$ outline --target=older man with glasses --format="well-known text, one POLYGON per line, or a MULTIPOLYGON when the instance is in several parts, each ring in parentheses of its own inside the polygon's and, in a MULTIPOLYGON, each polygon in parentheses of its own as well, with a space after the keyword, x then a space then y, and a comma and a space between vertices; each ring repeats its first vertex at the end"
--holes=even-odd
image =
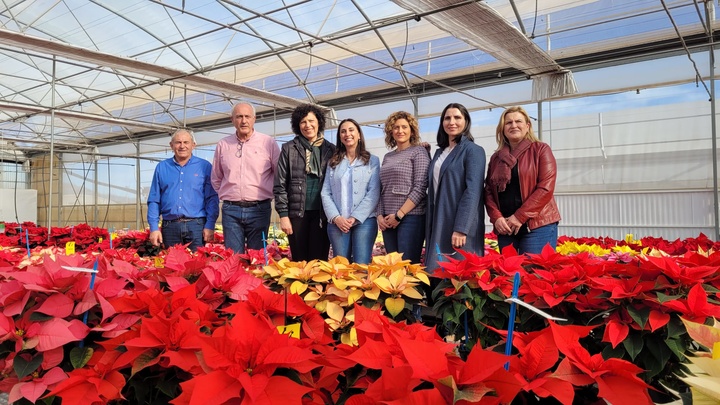
POLYGON ((273 182, 279 156, 280 149, 274 138, 254 130, 256 115, 253 105, 241 103, 235 105, 232 111, 232 121, 236 130, 235 134, 221 139, 216 147, 213 163, 211 181, 222 202, 222 222, 226 248, 232 249, 236 253, 244 253, 247 245, 247 249, 263 249, 263 234, 267 236, 271 215, 271 201, 273 197, 273 182))

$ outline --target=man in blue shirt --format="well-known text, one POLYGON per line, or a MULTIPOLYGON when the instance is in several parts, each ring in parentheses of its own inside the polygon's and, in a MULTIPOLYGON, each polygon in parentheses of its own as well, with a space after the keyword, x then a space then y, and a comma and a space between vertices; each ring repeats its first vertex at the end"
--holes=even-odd
POLYGON ((147 218, 150 228, 149 240, 155 246, 162 244, 169 247, 178 244, 189 244, 189 248, 194 251, 205 243, 213 241, 215 224, 219 214, 219 199, 210 181, 212 167, 209 161, 194 156, 192 152, 196 145, 193 134, 188 130, 180 129, 173 134, 170 144, 175 156, 161 162, 156 166, 148 198, 148 207, 147 218), (162 230, 159 229, 160 216, 162 216, 162 230))

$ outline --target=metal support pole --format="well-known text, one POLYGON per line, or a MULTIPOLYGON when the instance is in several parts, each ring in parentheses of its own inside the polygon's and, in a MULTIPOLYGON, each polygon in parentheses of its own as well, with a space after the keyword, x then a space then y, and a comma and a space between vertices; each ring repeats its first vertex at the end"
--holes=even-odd
MULTIPOLYGON (((63 154, 58 154, 58 184, 57 191, 58 195, 57 214, 57 226, 60 227, 63 220, 63 204, 62 197, 64 192, 63 187, 62 175, 64 169, 63 154)), ((67 220, 64 220, 65 224, 67 224, 67 220)))
POLYGON ((543 139, 542 134, 543 114, 542 105, 542 101, 538 101, 537 106, 538 111, 537 115, 538 115, 536 130, 536 135, 541 142, 543 139))
POLYGON ((705 2, 706 25, 708 30, 709 46, 710 91, 711 123, 712 145, 713 171, 714 218, 715 240, 720 239, 720 203, 718 193, 718 169, 717 146, 715 94, 715 76, 714 71, 715 60, 714 55, 713 24, 714 6, 714 2, 710 1, 705 2))
POLYGON ((98 225, 99 210, 98 209, 98 187, 99 183, 98 178, 98 163, 97 159, 94 159, 94 211, 93 226, 97 227, 98 225))
POLYGON ((135 142, 136 146, 136 208, 135 229, 138 230, 140 229, 141 215, 141 181, 140 176, 141 172, 140 167, 140 141, 138 140, 135 142))
MULTIPOLYGON (((55 106, 55 97, 56 93, 55 89, 56 75, 56 57, 53 56, 52 66, 51 99, 50 132, 51 141, 50 146, 50 158, 49 177, 48 206, 46 207, 47 225, 48 230, 50 230, 52 225, 52 206, 54 162, 54 138, 55 130, 54 126, 55 106)), ((58 200, 60 199, 58 195, 58 200)))

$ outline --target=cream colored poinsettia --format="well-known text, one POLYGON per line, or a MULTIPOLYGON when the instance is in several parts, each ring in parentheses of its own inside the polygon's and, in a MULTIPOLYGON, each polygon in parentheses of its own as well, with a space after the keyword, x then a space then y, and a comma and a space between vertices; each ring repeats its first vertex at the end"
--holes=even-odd
POLYGON ((713 326, 692 322, 681 318, 686 327, 688 333, 696 342, 709 349, 711 352, 694 352, 695 356, 687 356, 691 363, 688 368, 693 375, 679 378, 691 387, 693 404, 716 404, 720 403, 720 325, 716 319, 713 326))
POLYGON ((408 275, 406 269, 402 268, 393 272, 388 276, 380 276, 374 280, 374 284, 382 291, 390 295, 390 297, 386 298, 384 304, 389 313, 394 317, 398 315, 403 309, 405 305, 405 300, 403 296, 417 300, 422 300, 422 296, 419 291, 414 288, 421 282, 417 278, 408 275))
POLYGON ((290 284, 290 292, 296 294, 302 294, 308 287, 308 283, 323 283, 328 282, 333 277, 328 273, 319 265, 319 260, 313 260, 309 262, 300 262, 294 263, 289 261, 281 267, 280 265, 283 259, 277 265, 283 269, 283 275, 279 278, 278 283, 283 286, 290 284))
POLYGON ((403 260, 402 253, 394 252, 383 256, 374 256, 371 263, 367 267, 368 273, 381 272, 387 275, 389 275, 395 271, 400 269, 404 269, 411 264, 410 260, 403 260))

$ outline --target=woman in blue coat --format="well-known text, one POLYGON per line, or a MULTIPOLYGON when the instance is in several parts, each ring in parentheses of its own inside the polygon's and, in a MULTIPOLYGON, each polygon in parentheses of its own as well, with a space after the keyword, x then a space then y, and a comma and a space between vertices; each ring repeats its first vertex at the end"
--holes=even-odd
POLYGON ((451 103, 443 110, 437 135, 438 149, 432 159, 428 173, 429 178, 426 227, 426 270, 431 273, 437 269, 444 256, 459 258, 456 249, 460 249, 480 255, 484 255, 484 217, 483 194, 486 160, 485 150, 475 143, 470 131, 471 119, 468 110, 461 104, 451 103))
POLYGON ((328 234, 335 256, 342 256, 357 264, 367 264, 371 261, 373 247, 378 231, 376 216, 376 209, 380 197, 379 158, 371 154, 366 150, 364 137, 358 123, 352 119, 344 119, 339 126, 335 153, 329 161, 321 194, 323 207, 328 219, 328 234))

